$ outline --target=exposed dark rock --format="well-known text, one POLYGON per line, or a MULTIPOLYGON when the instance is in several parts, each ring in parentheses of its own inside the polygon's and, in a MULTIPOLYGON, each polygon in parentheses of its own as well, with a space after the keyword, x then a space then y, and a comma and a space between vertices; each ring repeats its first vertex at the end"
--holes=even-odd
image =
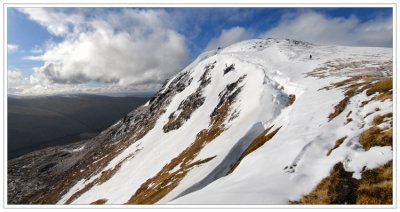
POLYGON ((286 39, 286 42, 287 40, 289 44, 299 45, 303 46, 307 46, 311 45, 310 43, 302 41, 291 39, 286 39))
POLYGON ((224 75, 233 70, 235 70, 235 66, 236 65, 232 64, 231 65, 224 69, 224 75))
POLYGON ((181 127, 185 121, 189 119, 192 113, 204 103, 205 97, 202 96, 202 92, 198 92, 200 91, 198 89, 196 92, 188 96, 187 99, 183 100, 180 104, 177 111, 181 111, 177 117, 175 117, 175 112, 171 113, 169 117, 169 121, 168 123, 164 125, 163 129, 165 133, 169 132, 169 131, 177 129, 181 127))
POLYGON ((211 116, 216 116, 214 115, 218 113, 217 112, 225 102, 226 100, 230 104, 233 102, 236 97, 240 92, 242 88, 242 86, 238 87, 239 84, 243 81, 246 76, 247 75, 243 75, 236 81, 232 83, 227 85, 225 89, 221 92, 220 92, 219 96, 220 100, 216 107, 212 113, 211 116))
POLYGON ((178 129, 190 118, 191 114, 203 104, 205 100, 205 97, 203 97, 203 89, 211 82, 210 71, 215 67, 216 61, 205 66, 205 70, 203 74, 199 80, 200 84, 196 91, 188 96, 186 99, 181 102, 177 109, 177 111, 173 112, 169 115, 169 121, 163 126, 163 130, 166 134, 172 130, 178 129))
POLYGON ((205 70, 202 76, 201 76, 199 80, 201 83, 200 82, 200 87, 204 88, 207 85, 211 82, 211 79, 209 75, 210 71, 215 67, 216 61, 214 61, 214 62, 205 66, 205 70))

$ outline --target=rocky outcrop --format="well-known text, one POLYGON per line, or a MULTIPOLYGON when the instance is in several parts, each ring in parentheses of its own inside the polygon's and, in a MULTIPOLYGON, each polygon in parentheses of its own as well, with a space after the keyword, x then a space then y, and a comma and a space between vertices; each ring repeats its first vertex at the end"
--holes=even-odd
POLYGON ((203 95, 203 91, 206 86, 211 82, 210 71, 215 67, 216 61, 205 66, 205 70, 199 81, 200 84, 196 91, 188 96, 186 99, 181 102, 176 111, 171 113, 169 116, 169 121, 164 125, 163 130, 166 134, 172 130, 175 130, 179 128, 190 118, 192 113, 202 105, 204 104, 205 98, 203 95))

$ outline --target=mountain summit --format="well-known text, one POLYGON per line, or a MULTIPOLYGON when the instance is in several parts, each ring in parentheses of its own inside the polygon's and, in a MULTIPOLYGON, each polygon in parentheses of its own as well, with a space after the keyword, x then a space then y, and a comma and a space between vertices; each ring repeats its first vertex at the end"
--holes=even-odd
POLYGON ((71 147, 61 147, 42 157, 52 157, 58 160, 43 170, 31 171, 29 175, 42 176, 35 178, 37 184, 35 192, 16 195, 15 191, 25 189, 15 184, 25 180, 16 173, 9 181, 15 190, 9 190, 9 198, 17 203, 98 204, 328 204, 392 204, 392 193, 391 162, 393 158, 392 141, 392 48, 324 46, 288 39, 255 39, 241 42, 225 48, 203 53, 191 64, 166 82, 156 95, 144 105, 132 112, 90 141, 71 147), (374 195, 378 189, 381 195, 374 195))

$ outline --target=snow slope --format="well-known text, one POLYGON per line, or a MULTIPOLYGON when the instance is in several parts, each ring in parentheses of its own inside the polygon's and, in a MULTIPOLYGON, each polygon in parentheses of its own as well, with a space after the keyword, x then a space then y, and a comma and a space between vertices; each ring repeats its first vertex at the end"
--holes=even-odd
MULTIPOLYGON (((173 96, 153 127, 141 138, 135 141, 111 160, 103 170, 104 171, 120 166, 112 176, 104 182, 98 183, 73 198, 72 204, 88 204, 103 199, 106 204, 124 204, 136 199, 132 196, 143 191, 161 190, 164 194, 153 197, 156 204, 286 204, 290 201, 295 201, 311 191, 324 177, 329 176, 331 168, 338 162, 343 162, 345 170, 353 172, 353 178, 359 178, 364 166, 371 170, 393 159, 392 146, 373 147, 366 151, 358 143, 359 134, 372 126, 371 122, 374 117, 365 115, 374 111, 376 116, 392 112, 392 100, 372 101, 363 107, 359 107, 361 102, 372 98, 365 91, 353 97, 343 112, 329 122, 328 115, 334 111, 334 106, 344 98, 344 92, 340 89, 320 89, 335 83, 365 72, 377 71, 376 67, 392 59, 392 49, 333 46, 320 46, 298 41, 283 39, 257 39, 241 42, 217 51, 206 52, 180 73, 168 81, 158 94, 163 94, 174 80, 186 73, 188 78, 185 88, 173 96), (209 141, 204 143, 194 152, 190 152, 194 158, 180 153, 191 148, 200 139, 202 130, 213 128, 213 114, 223 114, 227 110, 220 125, 222 132, 209 141), (243 158, 235 170, 228 174, 231 168, 254 139, 266 129, 272 127, 270 131, 277 130, 275 135, 263 145, 243 158), (325 77, 310 76, 311 72, 332 62, 339 64, 346 64, 363 60, 362 67, 346 67, 334 72, 327 72, 325 77), (189 112, 189 118, 180 120, 181 123, 166 131, 164 127, 172 118, 189 112), (343 143, 327 157, 327 152, 334 146, 336 141, 347 135, 343 143), (190 104, 192 95, 197 100, 196 104, 190 104), (189 105, 193 108, 189 111, 180 105, 189 105), (184 157, 192 164, 186 168, 184 157), (173 179, 163 179, 159 176, 173 176, 173 179), (229 109, 223 110, 216 110, 224 105, 229 109), (295 101, 291 104, 290 97, 295 95, 295 101), (175 161, 182 161, 177 165, 170 165, 175 161), (352 121, 345 123, 350 116, 352 121)), ((57 204, 64 204, 78 191, 98 179, 102 171, 88 179, 81 179, 60 198, 57 204)), ((392 70, 379 70, 379 74, 391 75, 392 70)), ((150 107, 151 101, 143 107, 150 107)))

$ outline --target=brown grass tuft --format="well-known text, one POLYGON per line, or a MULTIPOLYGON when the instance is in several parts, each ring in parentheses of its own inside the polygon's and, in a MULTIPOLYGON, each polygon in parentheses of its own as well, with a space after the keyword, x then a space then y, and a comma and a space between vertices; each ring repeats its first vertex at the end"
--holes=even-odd
POLYGON ((288 106, 292 105, 295 101, 296 100, 296 96, 294 94, 290 94, 288 98, 288 106))
POLYGON ((344 111, 350 99, 351 98, 347 96, 337 104, 334 108, 334 112, 332 113, 328 116, 330 122, 332 120, 344 111))
POLYGON ((392 137, 392 129, 389 129, 383 130, 377 127, 372 127, 366 130, 367 131, 362 132, 359 138, 359 142, 363 147, 365 150, 369 150, 371 147, 378 146, 392 146, 392 142, 393 138, 392 137))
POLYGON ((346 172, 343 167, 343 163, 337 163, 333 168, 331 175, 323 179, 316 187, 312 192, 304 196, 300 199, 298 203, 303 204, 355 204, 357 197, 358 180, 354 179, 351 172, 346 172))
POLYGON ((327 152, 327 156, 329 156, 333 150, 334 150, 340 146, 344 141, 347 137, 348 136, 345 136, 337 140, 333 148, 332 148, 327 152))
POLYGON ((104 204, 109 200, 107 199, 103 198, 105 199, 100 199, 95 201, 89 204, 92 205, 97 205, 104 204))
POLYGON ((392 113, 388 113, 386 114, 385 114, 381 116, 381 115, 374 117, 374 118, 372 122, 373 125, 376 126, 382 123, 383 123, 384 119, 387 118, 392 118, 393 116, 393 114, 392 113))
POLYGON ((386 93, 392 90, 393 82, 392 77, 388 77, 379 81, 368 86, 367 85, 367 89, 368 89, 366 93, 368 97, 369 96, 372 95, 376 93, 386 93))
POLYGON ((379 95, 372 98, 372 100, 377 101, 383 102, 384 101, 390 99, 388 100, 393 100, 393 98, 392 91, 389 91, 385 93, 380 93, 379 95))
POLYGON ((334 83, 331 85, 335 88, 345 87, 350 86, 354 84, 358 81, 363 79, 366 77, 360 76, 353 76, 348 79, 335 83, 334 83))
POLYGON ((257 138, 252 141, 252 142, 242 154, 236 162, 231 168, 229 172, 226 174, 228 175, 233 172, 243 159, 244 158, 251 153, 257 149, 262 146, 268 141, 273 138, 275 134, 279 131, 281 127, 278 128, 272 132, 268 134, 268 133, 272 128, 274 126, 270 126, 272 127, 268 128, 261 133, 257 138))
MULTIPOLYGON (((348 79, 338 82, 326 87, 322 88, 327 90, 336 88, 340 88, 345 90, 344 95, 344 99, 339 102, 334 108, 334 112, 330 113, 328 117, 330 121, 336 117, 344 111, 350 100, 354 96, 366 90, 367 95, 369 96, 376 93, 379 93, 379 95, 375 96, 371 99, 361 103, 361 108, 367 104, 372 100, 377 101, 383 101, 387 99, 392 99, 392 77, 386 77, 382 79, 381 77, 363 76, 355 76, 348 79)), ((352 113, 348 112, 347 117, 352 113)))
POLYGON ((335 165, 331 175, 323 179, 312 192, 304 196, 298 201, 290 201, 294 204, 393 204, 393 182, 392 175, 393 169, 392 160, 383 166, 370 170, 366 170, 361 173, 361 180, 354 179, 351 172, 347 172, 343 169, 343 165, 339 163, 335 165))
POLYGON ((359 185, 358 192, 357 204, 393 204, 393 198, 392 192, 393 182, 392 175, 393 165, 391 161, 383 166, 382 166, 375 169, 369 170, 362 172, 362 178, 359 185))

